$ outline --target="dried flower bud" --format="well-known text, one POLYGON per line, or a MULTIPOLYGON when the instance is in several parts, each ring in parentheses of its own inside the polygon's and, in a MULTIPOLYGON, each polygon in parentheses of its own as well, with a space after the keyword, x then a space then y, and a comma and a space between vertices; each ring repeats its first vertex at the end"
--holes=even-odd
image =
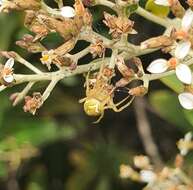
POLYGON ((118 69, 122 75, 125 79, 130 80, 134 75, 135 74, 133 70, 128 67, 125 63, 124 59, 122 57, 118 57, 116 63, 116 65, 118 69))
POLYGON ((88 10, 88 9, 85 8, 81 0, 75 0, 75 2, 74 6, 77 17, 77 22, 78 20, 79 24, 83 25, 87 25, 91 26, 92 24, 92 16, 88 10))
POLYGON ((7 1, 3 2, 2 6, 1 7, 1 11, 5 12, 9 12, 11 10, 39 10, 41 7, 41 0, 24 0, 26 1, 22 0, 14 0, 12 1, 7 1))
POLYGON ((154 37, 147 40, 141 43, 141 49, 154 48, 162 48, 170 46, 174 43, 174 40, 172 38, 165 35, 161 35, 163 36, 154 37))
POLYGON ((42 95, 38 92, 35 93, 34 92, 32 97, 30 96, 26 96, 25 99, 25 104, 23 108, 25 112, 29 112, 33 114, 34 115, 36 111, 36 110, 40 108, 42 104, 42 95))
POLYGON ((41 52, 46 50, 45 47, 42 46, 41 43, 37 42, 35 42, 34 37, 31 35, 28 34, 24 35, 22 39, 17 41, 16 40, 16 45, 20 46, 20 47, 25 49, 30 52, 35 53, 41 52))
POLYGON ((113 36, 112 37, 116 39, 121 37, 122 33, 123 34, 133 33, 134 32, 133 28, 134 22, 130 20, 126 17, 117 17, 114 15, 112 15, 106 12, 104 12, 104 16, 105 20, 103 21, 110 29, 109 33, 113 36))
POLYGON ((144 96, 147 92, 147 88, 146 88, 143 86, 140 86, 133 88, 129 90, 129 94, 133 96, 144 96))
POLYGON ((44 21, 41 22, 38 18, 35 12, 30 10, 31 11, 26 11, 25 19, 24 24, 28 29, 36 34, 36 36, 33 41, 37 41, 36 40, 44 38, 50 31, 48 27, 45 25, 44 21))
POLYGON ((11 94, 9 98, 11 102, 14 102, 17 97, 19 93, 17 92, 12 94, 11 94))
POLYGON ((93 58, 98 57, 96 56, 102 57, 103 53, 104 55, 105 49, 105 48, 102 40, 98 39, 97 39, 95 44, 91 44, 90 49, 90 53, 92 54, 93 58))
POLYGON ((187 0, 186 2, 192 9, 193 7, 193 0, 187 0))
POLYGON ((83 0, 83 4, 86 6, 94 6, 95 4, 95 0, 83 0))
POLYGON ((172 12, 176 17, 181 18, 184 16, 185 12, 185 10, 182 5, 181 5, 179 0, 171 0, 170 7, 172 12))

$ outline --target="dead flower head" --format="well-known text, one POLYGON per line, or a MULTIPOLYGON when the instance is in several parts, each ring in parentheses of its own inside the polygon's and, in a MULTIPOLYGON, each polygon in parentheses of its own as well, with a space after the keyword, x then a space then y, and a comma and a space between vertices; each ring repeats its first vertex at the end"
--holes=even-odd
POLYGON ((105 48, 102 40, 97 39, 95 44, 91 44, 90 48, 90 52, 93 56, 93 58, 98 57, 96 56, 102 57, 103 53, 104 55, 105 49, 105 48))
POLYGON ((30 96, 26 96, 25 99, 25 104, 23 108, 25 112, 29 112, 33 114, 33 116, 36 112, 36 110, 40 108, 42 104, 42 96, 39 92, 35 92, 32 97, 30 96))
POLYGON ((104 16, 105 20, 103 21, 110 29, 109 33, 113 36, 112 37, 116 39, 121 37, 122 34, 126 34, 131 33, 129 34, 134 34, 137 32, 133 30, 134 22, 125 17, 124 18, 122 17, 118 17, 114 15, 112 15, 106 12, 104 12, 104 16))

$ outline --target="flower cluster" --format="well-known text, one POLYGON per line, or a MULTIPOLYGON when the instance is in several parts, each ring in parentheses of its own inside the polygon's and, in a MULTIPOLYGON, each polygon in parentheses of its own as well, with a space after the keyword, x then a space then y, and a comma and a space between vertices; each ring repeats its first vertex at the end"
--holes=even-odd
POLYGON ((144 187, 145 190, 166 189, 188 189, 192 189, 193 185, 187 174, 185 174, 182 167, 183 167, 183 160, 184 160, 183 156, 185 156, 188 152, 188 150, 193 149, 193 142, 191 141, 192 135, 190 132, 185 135, 184 139, 179 140, 177 144, 179 149, 180 149, 180 154, 177 155, 174 163, 175 167, 174 168, 170 167, 163 167, 161 170, 155 167, 157 166, 152 164, 151 165, 149 157, 141 155, 137 156, 134 157, 133 162, 134 165, 136 169, 134 169, 130 165, 126 165, 124 164, 120 165, 120 177, 123 179, 130 179, 134 181, 143 182, 147 184, 145 188, 144 187))

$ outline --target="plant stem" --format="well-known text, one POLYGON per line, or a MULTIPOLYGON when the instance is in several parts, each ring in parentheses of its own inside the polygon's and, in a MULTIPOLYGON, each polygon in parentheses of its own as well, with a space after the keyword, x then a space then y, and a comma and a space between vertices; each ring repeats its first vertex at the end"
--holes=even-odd
POLYGON ((154 15, 151 13, 147 11, 139 6, 137 10, 136 9, 136 13, 145 18, 164 27, 167 28, 170 26, 171 26, 171 19, 167 18, 168 19, 161 18, 155 15, 154 15))

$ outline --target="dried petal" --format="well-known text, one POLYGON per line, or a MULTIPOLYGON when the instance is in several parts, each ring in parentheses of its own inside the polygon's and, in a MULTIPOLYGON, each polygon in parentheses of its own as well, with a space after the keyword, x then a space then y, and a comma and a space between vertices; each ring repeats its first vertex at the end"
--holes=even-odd
POLYGON ((188 41, 180 43, 179 42, 175 50, 175 57, 179 59, 182 59, 186 57, 187 56, 189 52, 191 47, 191 43, 188 41))
POLYGON ((192 25, 193 21, 193 11, 190 9, 188 9, 185 13, 185 14, 182 19, 181 26, 183 30, 188 31, 192 25))
POLYGON ((163 59, 157 59, 152 62, 150 64, 147 69, 150 73, 161 73, 165 72, 168 68, 169 67, 168 64, 167 60, 163 59))
POLYGON ((178 98, 180 103, 182 107, 189 110, 193 109, 193 94, 192 94, 188 92, 184 92, 180 94, 179 93, 178 98))
POLYGON ((192 74, 190 69, 187 65, 183 64, 179 64, 178 66, 177 64, 176 71, 176 75, 178 79, 182 82, 186 84, 191 84, 192 82, 192 74))
POLYGON ((61 15, 65 18, 71 18, 75 16, 75 12, 74 8, 73 8, 69 6, 65 6, 61 8, 61 15))

